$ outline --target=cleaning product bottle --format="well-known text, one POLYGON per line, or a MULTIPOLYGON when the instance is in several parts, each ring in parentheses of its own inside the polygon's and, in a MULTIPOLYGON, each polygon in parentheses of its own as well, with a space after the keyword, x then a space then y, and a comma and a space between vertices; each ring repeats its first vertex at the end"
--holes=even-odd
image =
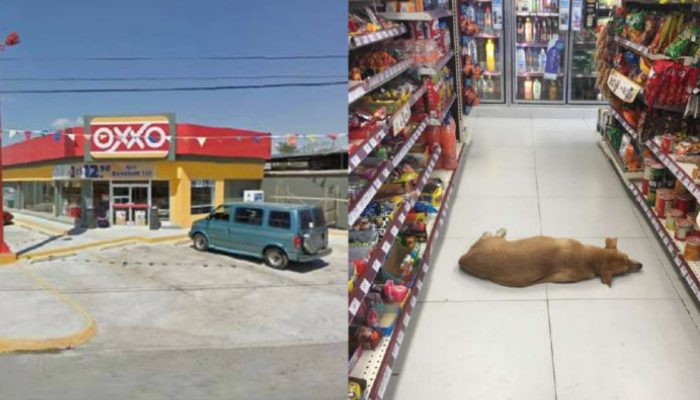
POLYGON ((532 41, 532 23, 529 17, 527 18, 526 19, 525 26, 524 31, 525 29, 525 42, 527 43, 531 43, 532 41))
POLYGON ((544 73, 546 64, 546 53, 544 49, 541 49, 539 56, 539 72, 544 73))
POLYGON ((490 32, 492 29, 492 15, 491 10, 489 6, 488 5, 485 9, 484 16, 484 28, 486 32, 490 32))
POLYGON ((447 123, 443 123, 440 127, 440 143, 442 152, 441 153, 439 165, 444 169, 454 170, 457 166, 456 141, 456 126, 455 122, 451 116, 449 116, 447 123))
POLYGON ((496 72, 495 51, 495 45, 492 39, 488 39, 485 46, 486 54, 486 60, 487 70, 490 72, 496 72))
POLYGON ((524 99, 527 100, 532 100, 532 89, 533 83, 529 76, 527 77, 524 83, 524 99))
POLYGON ((470 40, 468 44, 467 45, 467 55, 471 56, 474 63, 478 63, 478 52, 475 40, 470 40))
POLYGON ((533 84, 533 99, 536 100, 540 100, 541 96, 541 83, 539 79, 535 79, 534 83, 533 84))
POLYGON ((517 53, 517 58, 516 62, 517 68, 517 72, 522 74, 526 72, 526 58, 525 51, 523 48, 519 48, 516 53, 517 53))

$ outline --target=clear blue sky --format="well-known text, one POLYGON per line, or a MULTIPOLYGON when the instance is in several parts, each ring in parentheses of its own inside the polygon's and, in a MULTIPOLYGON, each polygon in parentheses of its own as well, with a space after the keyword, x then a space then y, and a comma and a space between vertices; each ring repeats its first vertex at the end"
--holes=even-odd
MULTIPOLYGON (((22 44, 7 50, 2 56, 34 59, 0 62, 0 78, 42 77, 187 76, 300 74, 336 75, 341 78, 323 78, 318 80, 343 80, 348 72, 346 59, 287 61, 142 61, 125 62, 58 60, 54 58, 102 56, 181 56, 335 54, 347 54, 347 0, 118 0, 16 0, 3 2, 0 8, 0 33, 2 37, 14 29, 20 33, 22 44)), ((291 88, 218 92, 99 94, 9 94, 2 97, 2 128, 7 129, 47 129, 59 118, 75 119, 86 114, 117 114, 159 112, 175 112, 178 121, 243 128, 278 133, 322 133, 347 131, 347 86, 333 86, 320 88, 291 88)), ((194 86, 256 84, 262 81, 225 81, 105 82, 0 82, 3 89, 194 86)), ((283 82, 279 79, 264 82, 283 82)))

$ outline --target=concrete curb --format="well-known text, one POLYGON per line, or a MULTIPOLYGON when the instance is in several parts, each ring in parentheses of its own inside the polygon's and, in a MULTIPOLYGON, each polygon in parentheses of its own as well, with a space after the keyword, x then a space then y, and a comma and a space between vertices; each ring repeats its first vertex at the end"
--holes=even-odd
POLYGON ((53 236, 58 235, 66 235, 71 229, 64 229, 56 227, 45 225, 15 217, 13 221, 14 224, 25 228, 35 230, 45 234, 53 236))
POLYGON ((82 330, 70 335, 53 338, 32 339, 30 338, 8 338, 0 337, 0 354, 6 353, 27 352, 37 352, 58 351, 76 347, 90 340, 97 332, 96 324, 94 319, 83 306, 63 294, 56 288, 51 285, 38 275, 20 266, 20 270, 40 285, 51 292, 57 299, 68 306, 81 316, 85 321, 86 325, 82 330))
POLYGON ((132 236, 109 240, 96 241, 79 245, 62 247, 43 251, 31 252, 22 254, 17 257, 18 260, 28 260, 33 261, 74 254, 82 250, 93 248, 117 247, 138 242, 145 243, 158 243, 179 240, 183 240, 188 237, 186 234, 173 235, 153 238, 138 236, 132 236))

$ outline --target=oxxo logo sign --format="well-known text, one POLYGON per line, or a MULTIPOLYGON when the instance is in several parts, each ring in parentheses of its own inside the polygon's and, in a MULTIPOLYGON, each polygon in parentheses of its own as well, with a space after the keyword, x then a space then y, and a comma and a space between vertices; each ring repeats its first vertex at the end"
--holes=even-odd
POLYGON ((93 158, 162 158, 168 155, 172 138, 170 130, 170 122, 167 116, 140 116, 138 117, 95 117, 90 120, 90 152, 93 158))

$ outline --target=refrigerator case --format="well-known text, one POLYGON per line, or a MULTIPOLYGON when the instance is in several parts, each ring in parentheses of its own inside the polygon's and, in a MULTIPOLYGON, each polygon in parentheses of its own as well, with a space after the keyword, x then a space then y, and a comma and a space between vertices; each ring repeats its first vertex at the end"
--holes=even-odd
POLYGON ((612 15, 614 0, 573 0, 572 7, 572 22, 570 38, 569 70, 567 75, 569 80, 568 102, 574 104, 606 104, 595 84, 596 80, 596 72, 594 59, 596 44, 596 34, 607 22, 612 15))
POLYGON ((474 79, 469 83, 479 92, 481 103, 505 103, 505 91, 504 54, 505 50, 503 30, 504 22, 503 0, 459 0, 460 36, 462 57, 470 57, 477 62, 482 72, 478 79, 474 79))
POLYGON ((512 63, 511 75, 513 103, 551 103, 564 104, 567 87, 566 75, 568 59, 567 55, 569 26, 571 21, 569 0, 512 0, 514 9, 510 19, 512 43, 511 47, 512 63))

